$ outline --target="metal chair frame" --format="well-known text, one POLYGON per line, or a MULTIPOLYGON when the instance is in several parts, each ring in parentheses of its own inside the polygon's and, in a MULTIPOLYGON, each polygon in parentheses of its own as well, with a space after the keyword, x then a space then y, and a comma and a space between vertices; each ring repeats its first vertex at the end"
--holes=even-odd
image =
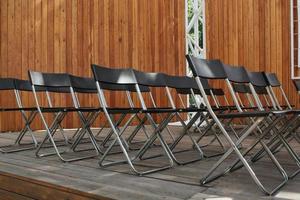
MULTIPOLYGON (((135 174, 142 175, 159 171, 167 169, 173 166, 174 163, 172 158, 170 157, 169 152, 168 146, 163 139, 161 135, 161 131, 165 128, 170 120, 172 113, 168 113, 167 117, 158 125, 156 124, 151 115, 146 109, 144 100, 141 102, 143 108, 138 108, 134 109, 130 107, 125 109, 120 110, 116 109, 112 109, 108 107, 105 96, 101 87, 101 83, 107 83, 123 85, 133 85, 135 88, 139 98, 142 99, 142 95, 132 69, 111 69, 98 66, 92 65, 93 72, 96 82, 98 93, 98 98, 107 119, 114 133, 115 139, 111 143, 102 156, 99 161, 99 165, 102 167, 106 167, 114 165, 127 163, 135 174), (142 114, 149 120, 151 124, 154 128, 153 132, 141 148, 137 151, 135 155, 131 157, 129 155, 129 150, 126 145, 123 144, 125 140, 122 136, 127 127, 130 125, 136 114, 142 114), (155 169, 145 170, 141 171, 136 168, 135 163, 137 160, 141 160, 140 155, 144 153, 148 150, 148 147, 152 146, 156 139, 158 138, 161 146, 168 159, 169 164, 157 167, 155 169), (107 161, 107 157, 116 143, 119 145, 125 158, 124 160, 111 161, 107 161), (122 128, 118 127, 111 116, 115 114, 122 114, 126 115, 130 114, 129 118, 123 126, 122 128)), ((155 109, 153 112, 158 113, 155 109)))
MULTIPOLYGON (((18 108, 9 109, 6 110, 8 111, 17 111, 21 113, 22 120, 24 121, 24 127, 22 128, 13 144, 8 145, 4 145, 0 147, 0 152, 5 153, 12 153, 22 151, 35 149, 37 147, 38 143, 38 142, 30 126, 35 117, 37 113, 35 108, 26 108, 23 106, 19 90, 26 91, 28 91, 28 88, 24 89, 20 88, 16 82, 16 81, 21 82, 25 82, 27 81, 17 79, 7 78, 4 80, 3 78, 2 80, 11 82, 9 83, 10 87, 6 87, 4 84, 1 89, 2 90, 9 90, 13 91, 18 108), (28 142, 22 144, 22 141, 24 137, 28 132, 32 138, 32 142, 28 143, 28 142), (27 115, 26 112, 30 112, 27 115), (27 146, 30 145, 30 147, 27 146)), ((6 111, 5 107, 4 109, 3 107, 1 111, 5 112, 6 111)))
MULTIPOLYGON (((244 112, 242 110, 235 95, 234 91, 221 62, 219 61, 211 61, 203 60, 196 58, 192 56, 187 56, 187 59, 193 72, 193 74, 197 82, 199 88, 202 94, 203 99, 213 119, 231 146, 228 150, 210 170, 206 174, 200 181, 203 184, 205 184, 216 179, 228 173, 226 170, 222 173, 215 176, 211 176, 214 172, 224 161, 230 155, 234 152, 238 157, 238 162, 241 162, 246 169, 249 173, 251 177, 259 188, 266 194, 272 194, 277 191, 288 181, 288 177, 286 173, 282 167, 266 145, 262 140, 265 135, 269 133, 272 128, 271 124, 267 127, 270 129, 265 129, 263 133, 260 136, 262 137, 257 136, 257 142, 261 144, 276 167, 279 171, 283 178, 283 181, 276 187, 269 190, 264 186, 250 166, 248 162, 245 157, 248 152, 244 153, 241 152, 238 147, 244 139, 248 137, 251 133, 255 133, 254 130, 270 115, 268 112, 258 111, 250 113, 244 112), (234 102, 237 107, 238 113, 234 116, 227 116, 231 118, 234 117, 245 117, 251 119, 252 123, 249 123, 248 128, 244 130, 239 139, 235 143, 231 138, 219 119, 220 116, 216 115, 211 106, 205 93, 204 88, 199 78, 209 78, 224 79, 229 90, 234 102), (265 114, 260 113, 263 112, 265 114)), ((254 94, 255 100, 257 101, 253 87, 249 84, 251 90, 254 94)))
POLYGON ((56 155, 64 162, 69 162, 76 161, 84 159, 92 158, 99 155, 100 152, 97 145, 90 134, 89 127, 89 123, 81 112, 94 112, 94 109, 89 108, 87 109, 81 109, 74 107, 45 107, 41 107, 40 104, 36 89, 38 87, 46 87, 48 91, 48 87, 53 87, 62 89, 67 90, 69 89, 72 96, 73 103, 77 102, 76 101, 72 92, 72 88, 69 75, 67 74, 49 74, 37 72, 29 71, 29 76, 32 86, 32 90, 34 97, 37 109, 40 116, 43 124, 46 130, 44 138, 39 145, 35 153, 37 157, 42 157, 56 155), (82 124, 83 132, 87 132, 95 149, 96 153, 95 155, 91 155, 73 158, 67 158, 62 155, 68 152, 73 149, 68 148, 64 151, 60 151, 54 139, 54 136, 61 123, 65 117, 69 112, 77 112, 81 120, 82 124), (40 153, 41 150, 48 140, 49 140, 53 148, 54 148, 54 152, 46 153, 40 153), (50 113, 55 113, 54 117, 55 116, 50 125, 48 125, 44 116, 44 113, 50 113))

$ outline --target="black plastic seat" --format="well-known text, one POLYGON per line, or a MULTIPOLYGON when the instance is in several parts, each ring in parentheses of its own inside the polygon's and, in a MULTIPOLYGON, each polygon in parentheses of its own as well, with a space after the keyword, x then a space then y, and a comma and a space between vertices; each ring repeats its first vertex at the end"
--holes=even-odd
POLYGON ((4 112, 19 111, 35 111, 38 109, 35 107, 25 107, 21 108, 0 108, 0 111, 4 112))
POLYGON ((251 111, 249 112, 246 111, 242 112, 234 112, 222 114, 223 113, 219 114, 216 115, 220 118, 244 118, 248 117, 246 118, 253 117, 264 117, 269 116, 271 112, 265 111, 251 111))
POLYGON ((134 114, 142 112, 142 109, 140 108, 107 108, 108 112, 108 113, 113 114, 123 114, 125 112, 128 114, 134 114))
POLYGON ((78 108, 70 107, 41 107, 41 111, 44 112, 52 113, 63 112, 75 112, 79 111, 84 112, 95 112, 101 110, 101 108, 97 108, 87 107, 86 108, 82 107, 78 108))

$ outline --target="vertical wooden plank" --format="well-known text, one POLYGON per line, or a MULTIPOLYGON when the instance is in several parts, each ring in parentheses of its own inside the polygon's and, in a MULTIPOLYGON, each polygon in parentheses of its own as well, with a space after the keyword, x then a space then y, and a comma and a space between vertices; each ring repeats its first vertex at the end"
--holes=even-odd
MULTIPOLYGON (((67 71, 67 61, 66 42, 66 26, 67 28, 66 22, 67 24, 66 15, 66 0, 62 0, 60 1, 59 10, 59 41, 60 45, 59 52, 59 61, 60 65, 56 67, 58 67, 60 69, 57 71, 63 73, 67 71)), ((59 94, 59 105, 66 106, 67 106, 67 102, 71 103, 70 96, 71 95, 65 94, 59 94)), ((63 126, 66 126, 66 122, 64 119, 63 124, 63 126)))
POLYGON ((277 68, 276 57, 276 51, 277 53, 276 44, 276 25, 277 25, 276 18, 277 14, 276 5, 276 1, 270 1, 270 24, 271 28, 270 39, 271 43, 270 50, 271 57, 270 66, 267 66, 267 71, 272 71, 270 70, 275 69, 277 68))
POLYGON ((35 10, 35 30, 34 34, 35 40, 35 68, 36 70, 40 70, 43 69, 42 58, 43 53, 42 50, 42 1, 40 0, 35 0, 35 6, 34 4, 35 10))
POLYGON ((259 31, 260 13, 259 15, 260 9, 259 10, 260 3, 259 5, 259 0, 254 0, 253 3, 253 49, 253 53, 252 57, 254 58, 253 61, 253 68, 258 71, 260 70, 260 65, 259 67, 260 59, 260 52, 261 54, 260 47, 260 43, 259 36, 260 32, 264 32, 263 31, 259 31))
POLYGON ((271 6, 270 2, 272 2, 268 0, 267 4, 266 2, 265 15, 265 40, 266 46, 265 51, 266 59, 265 57, 266 63, 265 61, 266 70, 268 70, 267 68, 271 66, 271 6))
MULTIPOLYGON (((284 75, 282 72, 282 64, 281 66, 282 60, 282 41, 283 43, 282 36, 282 29, 281 31, 282 23, 282 6, 281 1, 283 0, 276 0, 276 11, 277 9, 276 16, 277 23, 276 26, 276 58, 277 56, 276 63, 276 68, 271 72, 275 72, 280 80, 282 80, 282 76, 284 75)), ((276 94, 279 98, 280 103, 283 103, 282 98, 282 97, 277 89, 276 94)))
POLYGON ((260 1, 258 2, 259 6, 259 25, 258 30, 255 31, 258 32, 259 36, 259 57, 259 70, 261 71, 265 68, 266 64, 265 58, 266 56, 266 50, 265 52, 266 46, 266 39, 265 41, 266 35, 266 28, 265 30, 266 16, 265 14, 266 10, 266 1, 260 1))
POLYGON ((255 19, 253 19, 257 17, 258 16, 254 16, 254 4, 253 0, 248 0, 248 10, 246 16, 249 16, 245 19, 247 19, 247 27, 248 37, 247 41, 248 43, 247 65, 245 65, 254 71, 257 71, 256 67, 254 64, 254 50, 255 52, 254 45, 255 42, 254 37, 254 29, 255 23, 254 25, 255 19))
MULTIPOLYGON (((36 13, 35 6, 35 1, 28 1, 28 42, 28 68, 32 70, 35 70, 35 42, 36 44, 35 37, 35 11, 36 13)), ((33 121, 33 128, 37 129, 40 128, 45 128, 41 126, 41 124, 40 120, 37 119, 33 121)), ((32 98, 29 99, 32 100, 32 98)))
POLYGON ((232 51, 233 51, 231 56, 233 61, 233 64, 238 65, 239 63, 239 44, 238 37, 240 33, 238 32, 239 14, 238 15, 239 9, 238 4, 239 0, 235 0, 233 4, 232 14, 233 22, 233 28, 234 26, 233 34, 233 38, 231 39, 235 40, 233 42, 232 51))
MULTIPOLYGON (((34 67, 31 69, 38 71, 42 71, 44 70, 44 66, 42 62, 43 51, 42 46, 42 0, 35 0, 34 3, 34 11, 35 9, 34 16, 34 39, 34 67)), ((44 96, 41 96, 40 101, 41 99, 42 105, 43 105, 47 104, 46 103, 44 96)), ((40 120, 37 120, 35 121, 39 121, 37 126, 40 127, 41 123, 42 124, 40 120)))
POLYGON ((223 19, 223 23, 219 23, 220 29, 220 31, 224 33, 225 34, 219 34, 220 47, 219 58, 223 60, 225 64, 226 63, 229 63, 229 53, 230 49, 229 48, 230 44, 231 40, 230 42, 231 28, 232 24, 231 21, 232 21, 229 16, 229 9, 232 3, 231 2, 231 1, 226 0, 224 1, 219 1, 220 3, 220 8, 224 8, 222 9, 220 9, 220 17, 221 15, 223 19), (221 50, 222 48, 223 50, 223 51, 221 50))
POLYGON ((41 2, 42 12, 41 16, 42 22, 41 21, 42 28, 41 29, 42 34, 41 35, 42 39, 41 44, 42 53, 41 57, 41 61, 44 70, 47 70, 48 66, 48 46, 48 3, 47 1, 43 1, 41 2))
POLYGON ((104 49, 103 47, 104 55, 103 53, 104 60, 103 64, 108 66, 110 62, 109 60, 110 56, 110 51, 109 51, 111 43, 111 30, 110 28, 112 27, 111 22, 112 22, 114 17, 111 13, 112 13, 112 7, 111 2, 113 2, 109 0, 105 0, 104 3, 103 10, 104 8, 103 14, 104 22, 103 26, 104 32, 104 39, 103 37, 104 49))
POLYGON ((290 47, 290 43, 283 41, 289 41, 291 40, 290 35, 290 31, 285 31, 290 29, 290 25, 287 23, 283 23, 290 20, 290 14, 289 10, 290 6, 290 2, 286 1, 281 1, 282 11, 282 16, 281 21, 282 19, 282 25, 281 29, 282 33, 282 38, 280 39, 284 42, 282 42, 282 54, 283 58, 281 63, 280 66, 282 66, 281 72, 279 72, 283 74, 281 81, 283 85, 284 90, 287 91, 288 98, 291 102, 293 104, 297 107, 299 106, 298 101, 294 100, 297 98, 294 96, 298 95, 295 92, 294 86, 291 80, 290 79, 291 75, 290 64, 291 66, 290 60, 291 54, 290 47), (287 75, 286 71, 288 71, 287 75))
MULTIPOLYGON (((14 72, 13 76, 19 78, 23 77, 22 76, 21 72, 22 72, 22 33, 21 29, 22 25, 22 13, 21 0, 15 0, 14 13, 15 11, 14 31, 14 41, 15 43, 14 48, 15 48, 14 52, 15 58, 20 58, 18 59, 14 59, 14 64, 13 69, 14 67, 14 72)), ((14 120, 19 123, 12 125, 11 130, 15 129, 14 128, 18 130, 22 128, 22 119, 20 113, 11 113, 14 114, 14 120)), ((18 105, 17 104, 15 100, 14 102, 14 106, 18 105)))
POLYGON ((212 34, 211 27, 214 20, 210 20, 212 19, 211 16, 212 10, 211 1, 206 1, 205 4, 205 23, 206 21, 205 28, 206 33, 205 31, 206 39, 205 37, 206 43, 206 57, 211 57, 211 51, 213 47, 211 46, 212 40, 211 38, 212 34))
POLYGON ((236 49, 235 46, 237 42, 236 20, 237 20, 236 14, 237 14, 235 9, 236 7, 236 1, 227 1, 226 3, 230 4, 228 6, 227 16, 228 20, 226 20, 227 24, 227 29, 229 34, 227 35, 227 39, 225 39, 226 45, 226 42, 228 46, 228 50, 227 61, 229 63, 236 64, 235 58, 238 58, 238 52, 234 49, 236 49))
MULTIPOLYGON (((3 69, 2 66, 3 68, 2 63, 2 57, 1 53, 2 45, 1 47, 2 39, 2 35, 1 33, 2 33, 1 29, 2 30, 1 22, 5 19, 2 18, 1 12, 2 14, 2 10, 5 9, 1 7, 2 5, 0 4, 0 65, 1 69, 3 69)), ((0 112, 0 121, 1 119, 0 124, 0 132, 2 129, 2 122, 1 124, 2 120, 2 115, 0 112)), ((2 105, 2 99, 0 96, 0 105, 2 105)), ((0 71, 0 75, 1 77, 1 73, 0 71)))
POLYGON ((92 63, 99 63, 99 45, 100 41, 99 34, 99 28, 100 30, 99 24, 100 26, 99 20, 99 16, 101 12, 102 14, 101 10, 99 10, 100 1, 98 0, 94 0, 92 5, 91 6, 93 12, 92 13, 91 19, 92 29, 92 36, 91 43, 93 51, 92 58, 92 63))
POLYGON ((242 38, 244 51, 243 62, 246 67, 247 66, 250 64, 248 62, 249 56, 249 23, 248 17, 249 13, 249 0, 243 1, 243 5, 242 3, 243 9, 243 14, 242 12, 243 20, 243 36, 242 34, 243 40, 242 38))
POLYGON ((48 0, 47 3, 47 69, 44 69, 49 72, 53 72, 54 70, 54 54, 55 50, 54 43, 54 18, 55 6, 55 2, 52 0, 48 0))
MULTIPOLYGON (((19 78, 26 80, 28 80, 28 68, 30 68, 28 60, 29 54, 29 32, 28 34, 29 26, 28 9, 29 11, 28 5, 28 1, 21 1, 21 26, 21 77, 19 78)), ((23 105, 26 107, 32 106, 34 104, 33 103, 30 99, 31 92, 23 92, 21 96, 23 105)))
MULTIPOLYGON (((10 0, 7 5, 8 11, 7 20, 8 18, 8 38, 7 36, 8 46, 7 52, 8 60, 6 68, 7 66, 7 71, 6 75, 9 77, 13 77, 16 72, 15 62, 15 58, 17 55, 15 49, 16 44, 15 39, 15 2, 14 0, 10 0)), ((10 100, 15 96, 13 96, 11 91, 2 91, 5 95, 5 101, 4 105, 10 107, 14 107, 15 105, 14 101, 10 100)), ((10 112, 6 113, 5 114, 6 118, 11 122, 15 122, 16 119, 14 113, 10 112)), ((11 130, 14 128, 15 124, 11 123, 6 123, 5 125, 5 129, 11 130)))
MULTIPOLYGON (((88 69, 91 61, 91 36, 90 32, 91 28, 90 19, 90 12, 92 8, 91 9, 90 2, 92 1, 87 1, 83 3, 83 39, 82 43, 83 51, 83 62, 81 67, 80 65, 80 75, 83 76, 87 76, 88 74, 86 69, 88 69)), ((89 99, 87 98, 80 98, 81 102, 83 102, 83 105, 88 105, 89 99)))
MULTIPOLYGON (((70 70, 69 68, 70 73, 77 75, 81 75, 79 73, 80 64, 79 63, 79 58, 80 60, 82 54, 80 54, 80 48, 78 44, 79 42, 78 25, 79 27, 79 9, 78 4, 80 3, 76 0, 77 1, 72 1, 70 9, 68 5, 68 10, 71 10, 72 15, 70 16, 71 18, 71 29, 72 33, 71 38, 71 42, 70 47, 68 44, 68 48, 71 48, 71 59, 70 70)), ((79 124, 80 122, 78 118, 76 113, 73 113, 72 117, 68 123, 70 123, 68 125, 72 127, 76 127, 76 124, 79 124)), ((70 41, 70 35, 68 35, 68 41, 70 41)))
MULTIPOLYGON (((0 42, 1 50, 1 71, 0 73, 2 77, 3 77, 7 76, 7 72, 8 52, 8 16, 8 0, 3 0, 5 1, 0 1, 1 9, 1 25, 0 23, 1 29, 1 33, 0 31, 1 37, 1 44, 0 42)), ((4 120, 4 115, 5 114, 1 113, 1 130, 6 130, 6 125, 5 127, 6 121, 2 120, 3 118, 4 120)), ((5 95, 1 95, 1 104, 4 105, 6 101, 5 100, 5 95)), ((2 94, 4 93, 2 92, 1 92, 2 94)))
POLYGON ((243 1, 238 1, 237 4, 237 10, 238 14, 237 16, 238 20, 237 25, 238 26, 237 29, 239 34, 238 35, 238 47, 239 51, 238 58, 238 64, 243 65, 245 64, 244 59, 245 53, 245 47, 243 43, 243 38, 244 32, 243 25, 243 11, 244 13, 243 5, 243 1))

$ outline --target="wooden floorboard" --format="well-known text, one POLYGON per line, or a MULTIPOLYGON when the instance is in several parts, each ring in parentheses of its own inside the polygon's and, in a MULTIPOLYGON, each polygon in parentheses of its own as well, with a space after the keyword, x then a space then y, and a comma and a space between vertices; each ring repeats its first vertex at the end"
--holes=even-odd
MULTIPOLYGON (((242 169, 232 173, 213 182, 205 186, 200 186, 199 180, 212 165, 217 161, 219 157, 209 158, 190 164, 183 166, 177 166, 171 169, 139 177, 131 173, 129 167, 125 164, 107 168, 101 169, 98 164, 98 158, 89 159, 70 163, 64 163, 59 160, 57 156, 53 156, 41 158, 36 158, 33 150, 0 155, 0 198, 5 195, 10 199, 53 199, 54 194, 56 199, 101 199, 105 198, 120 199, 185 199, 195 200, 223 198, 231 199, 300 199, 300 180, 299 176, 290 181, 287 185, 282 188, 280 192, 273 197, 268 197, 261 193, 253 182, 246 170, 242 169)), ((268 159, 263 159, 253 166, 255 171, 266 185, 271 186, 277 183, 281 180, 279 174, 273 167, 272 162, 268 159)), ((294 164, 289 158, 287 152, 283 151, 277 155, 280 161, 289 172, 296 169, 294 164)), ((145 169, 144 165, 161 165, 167 163, 165 158, 161 157, 145 161, 138 168, 145 169)), ((186 152, 178 154, 179 159, 185 159, 198 156, 195 152, 186 152)), ((1 145, 12 141, 14 134, 1 134, 6 140, 0 140, 1 145)), ((218 151, 216 144, 212 144, 209 148, 205 149, 207 153, 214 153, 218 151)), ((189 143, 185 139, 179 149, 186 148, 189 143)), ((151 149, 150 154, 154 154, 159 151, 159 146, 151 149)), ((226 162, 227 165, 237 158, 233 155, 226 162)), ((110 159, 116 159, 122 156, 118 154, 110 157, 110 159)), ((296 143, 294 145, 296 150, 300 150, 300 145, 296 143)), ((178 132, 178 128, 172 127, 173 132, 178 132)), ((246 141, 246 145, 252 142, 252 138, 246 141)), ((47 152, 52 151, 50 147, 43 150, 47 152)), ((42 138, 41 133, 37 137, 42 138)), ((29 136, 25 140, 30 141, 29 136)), ((84 154, 90 153, 88 152, 81 152, 84 154)))

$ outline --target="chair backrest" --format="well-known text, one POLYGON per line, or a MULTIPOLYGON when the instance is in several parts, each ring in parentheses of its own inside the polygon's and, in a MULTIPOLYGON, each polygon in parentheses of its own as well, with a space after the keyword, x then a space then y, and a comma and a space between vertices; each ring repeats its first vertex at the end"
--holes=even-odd
POLYGON ((300 80, 293 80, 293 82, 298 93, 299 91, 300 93, 300 80))
POLYGON ((92 70, 95 80, 99 82, 111 84, 123 84, 127 85, 134 84, 132 85, 137 84, 137 82, 134 74, 133 69, 129 68, 120 69, 103 67, 98 65, 92 64, 92 70))
POLYGON ((186 76, 179 76, 165 75, 166 83, 168 87, 176 89, 197 89, 197 85, 194 79, 190 77, 186 76))
POLYGON ((218 88, 214 88, 213 87, 212 92, 215 96, 224 96, 225 94, 223 90, 224 89, 218 88))
POLYGON ((270 86, 275 87, 280 87, 281 85, 280 81, 278 79, 277 75, 274 73, 268 73, 264 72, 263 74, 264 74, 266 80, 270 86))
POLYGON ((93 78, 81 77, 72 75, 68 76, 70 77, 71 85, 75 92, 82 93, 97 93, 97 89, 96 87, 95 80, 93 78))
MULTIPOLYGON (((227 73, 229 74, 233 71, 233 76, 238 74, 242 77, 237 78, 233 77, 230 77, 237 82, 246 83, 252 83, 253 85, 260 86, 267 86, 266 82, 262 74, 259 74, 263 77, 256 76, 256 74, 254 73, 248 72, 242 67, 237 68, 233 69, 228 66, 226 67, 229 68, 227 72, 225 70, 225 66, 219 61, 213 60, 215 61, 209 61, 197 58, 189 55, 187 58, 195 76, 200 77, 211 79, 222 79, 226 80, 227 85, 229 89, 231 96, 239 112, 243 112, 240 106, 240 104, 232 86, 229 82, 228 76, 227 73), (247 80, 247 74, 249 79, 250 80, 247 80), (249 75, 250 73, 251 77, 249 75)), ((250 84, 249 86, 252 94, 254 97, 257 105, 262 109, 261 103, 255 91, 251 89, 252 85, 250 84)), ((208 102, 208 100, 204 101, 208 102)))
POLYGON ((233 85, 232 83, 233 88, 236 93, 245 94, 249 93, 249 94, 251 93, 250 89, 247 85, 243 84, 234 83, 233 85))
POLYGON ((241 66, 233 66, 225 64, 223 64, 224 68, 228 78, 231 82, 240 83, 249 83, 250 81, 247 72, 245 68, 241 66))
MULTIPOLYGON (((271 101, 274 108, 276 108, 276 103, 280 108, 280 106, 275 95, 273 93, 272 95, 272 90, 269 90, 268 85, 269 87, 269 83, 268 83, 264 74, 264 72, 248 72, 249 77, 252 85, 254 86, 254 89, 258 95, 259 94, 267 95, 271 101)), ((263 107, 261 102, 260 105, 262 107, 263 107)))
POLYGON ((20 91, 32 91, 32 89, 30 81, 28 80, 15 79, 15 89, 19 90, 20 91))
MULTIPOLYGON (((191 94, 191 90, 186 88, 182 89, 176 89, 176 92, 179 94, 186 95, 191 94)), ((197 91, 196 93, 194 89, 194 93, 197 94, 199 94, 199 90, 195 90, 197 91)))
MULTIPOLYGON (((115 91, 125 91, 136 92, 136 90, 135 85, 129 84, 130 85, 120 84, 114 84, 104 83, 100 83, 101 89, 115 91)), ((140 91, 143 92, 150 92, 150 88, 146 86, 142 86, 141 84, 140 89, 140 91)))
MULTIPOLYGON (((138 85, 137 78, 136 80, 135 70, 134 70, 130 68, 121 68, 123 69, 117 68, 108 68, 96 65, 92 65, 92 69, 95 80, 99 86, 100 86, 100 91, 97 91, 101 94, 99 99, 103 107, 107 107, 107 103, 102 91, 101 90, 120 91, 137 92, 137 86, 138 88, 140 93, 146 92, 150 92, 150 90, 148 86, 138 85)), ((129 102, 130 105, 132 101, 132 100, 130 96, 127 92, 127 98, 129 102)))
MULTIPOLYGON (((202 85, 205 90, 209 90, 213 89, 210 85, 207 79, 200 78, 200 81, 202 85)), ((198 85, 197 88, 198 90, 198 85)))
MULTIPOLYGON (((121 69, 109 68, 103 67, 93 64, 92 67, 93 72, 95 80, 100 82, 101 89, 107 90, 118 91, 125 91, 136 92, 135 84, 137 84, 137 83, 134 72, 131 68, 121 69), (111 79, 110 79, 106 76, 108 73, 109 75, 111 79)), ((145 86, 140 86, 140 91, 143 92, 150 92, 150 91, 149 87, 145 86)))
POLYGON ((224 69, 223 65, 220 60, 211 60, 201 59, 191 55, 187 55, 186 57, 189 64, 189 66, 193 73, 193 75, 199 77, 207 79, 226 79, 227 77, 226 73, 224 69))
POLYGON ((268 85, 267 80, 266 82, 265 76, 263 72, 249 72, 248 70, 248 74, 251 84, 258 87, 267 87, 268 85))
POLYGON ((38 86, 45 87, 48 89, 46 90, 51 90, 51 87, 53 92, 68 91, 66 90, 54 89, 57 88, 67 88, 71 87, 70 78, 69 79, 69 74, 65 73, 45 73, 33 71, 29 71, 29 77, 30 81, 33 86, 38 86))
MULTIPOLYGON (((179 76, 165 75, 166 80, 166 84, 168 87, 176 89, 177 93, 180 94, 185 95, 192 94, 191 89, 193 89, 194 94, 201 95, 201 93, 194 78, 186 76, 179 76)), ((211 95, 210 90, 212 89, 209 84, 207 80, 207 79, 200 78, 200 80, 204 88, 207 95, 211 95)))
POLYGON ((165 87, 167 86, 166 77, 167 75, 163 73, 144 72, 143 72, 136 70, 134 70, 134 74, 136 78, 138 84, 150 87, 165 87))
POLYGON ((262 87, 254 86, 254 88, 257 94, 262 95, 268 95, 268 93, 266 87, 262 87))
MULTIPOLYGON (((140 92, 144 93, 145 92, 150 92, 151 91, 149 87, 147 86, 141 85, 139 86, 140 92)), ((135 86, 133 85, 127 85, 126 88, 128 91, 133 92, 137 92, 135 86)))
POLYGON ((272 94, 273 99, 272 104, 273 102, 273 107, 277 107, 276 106, 281 110, 282 110, 282 106, 280 105, 279 100, 276 95, 273 89, 274 87, 279 88, 279 90, 287 105, 289 109, 292 109, 292 107, 286 94, 279 80, 278 79, 277 75, 274 73, 267 73, 265 72, 263 73, 266 81, 269 87, 268 88, 270 92, 271 96, 272 94), (275 105, 274 103, 275 101, 275 105))
POLYGON ((15 79, 13 78, 0 78, 0 90, 14 90, 15 88, 15 82, 14 84, 15 79))
MULTIPOLYGON (((19 91, 32 91, 32 87, 30 82, 29 80, 25 80, 13 78, 0 78, 0 90, 11 90, 15 89, 19 91)), ((44 91, 47 89, 44 87, 36 87, 36 91, 44 91)))

